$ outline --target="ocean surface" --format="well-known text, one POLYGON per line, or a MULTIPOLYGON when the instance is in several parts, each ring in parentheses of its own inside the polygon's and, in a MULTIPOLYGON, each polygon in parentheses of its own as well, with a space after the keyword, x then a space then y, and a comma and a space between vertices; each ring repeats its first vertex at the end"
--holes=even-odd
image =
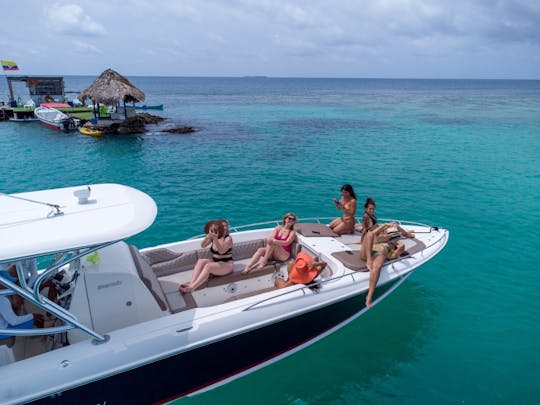
MULTIPOLYGON (((186 405, 215 403, 248 404, 303 404, 468 403, 538 403, 540 396, 540 254, 540 81, 305 79, 251 77, 228 78, 129 77, 147 95, 146 104, 165 104, 164 112, 154 112, 169 119, 141 135, 90 137, 52 131, 39 125, 0 122, 1 192, 7 193, 101 182, 123 183, 144 190, 156 200, 160 211, 153 227, 129 241, 142 248, 199 234, 209 218, 226 217, 233 226, 274 219, 291 210, 301 217, 338 216, 331 199, 338 196, 342 183, 352 183, 359 198, 359 216, 366 196, 377 200, 377 216, 424 222, 450 229, 450 242, 439 255, 416 272, 387 299, 344 328, 295 355, 207 393, 177 401, 186 405), (199 131, 186 135, 160 133, 160 128, 193 125, 199 131)), ((84 90, 96 77, 66 77, 66 91, 84 90)), ((7 100, 6 82, 0 79, 0 100, 7 100)))

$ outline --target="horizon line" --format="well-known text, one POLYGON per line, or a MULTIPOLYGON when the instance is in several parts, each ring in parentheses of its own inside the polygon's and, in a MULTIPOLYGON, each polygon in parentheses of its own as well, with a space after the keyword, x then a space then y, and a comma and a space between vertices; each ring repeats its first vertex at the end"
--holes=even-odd
MULTIPOLYGON (((502 81, 539 81, 540 78, 509 78, 495 77, 491 78, 473 77, 388 77, 353 77, 341 76, 337 77, 317 76, 281 76, 259 75, 204 75, 200 76, 192 75, 167 75, 145 74, 125 74, 118 72, 124 76, 129 77, 152 77, 175 78, 210 78, 233 79, 299 79, 352 80, 453 80, 502 81)), ((4 77, 31 76, 51 77, 66 76, 84 76, 97 77, 102 73, 96 74, 22 74, 6 74, 4 71, 4 77)))

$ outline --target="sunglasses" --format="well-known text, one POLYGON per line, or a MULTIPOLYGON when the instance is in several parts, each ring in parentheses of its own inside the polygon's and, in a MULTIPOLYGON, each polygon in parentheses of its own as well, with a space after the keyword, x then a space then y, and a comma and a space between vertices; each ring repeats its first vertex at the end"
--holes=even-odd
POLYGON ((296 218, 294 217, 287 217, 286 219, 290 221, 296 221, 296 218))

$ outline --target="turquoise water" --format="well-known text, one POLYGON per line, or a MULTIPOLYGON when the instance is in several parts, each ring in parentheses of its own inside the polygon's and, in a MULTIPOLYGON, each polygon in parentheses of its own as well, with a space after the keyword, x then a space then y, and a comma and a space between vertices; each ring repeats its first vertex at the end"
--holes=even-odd
MULTIPOLYGON (((3 166, 0 192, 10 192, 102 182, 118 182, 136 187, 154 196, 160 210, 154 226, 132 240, 139 248, 180 239, 199 233, 208 218, 227 217, 233 225, 274 219, 291 210, 301 217, 338 215, 331 201, 343 183, 353 184, 361 202, 369 195, 377 200, 377 216, 422 221, 449 229, 452 237, 444 251, 418 271, 390 297, 345 328, 289 358, 200 396, 178 400, 178 404, 235 403, 301 404, 416 403, 537 403, 540 392, 540 273, 537 268, 540 216, 540 81, 379 80, 172 78, 136 78, 131 80, 147 94, 146 104, 165 104, 165 111, 157 113, 171 119, 163 125, 194 125, 201 131, 188 135, 161 134, 153 127, 147 134, 97 138, 55 132, 33 124, 0 123, 0 160, 3 166)), ((82 90, 92 82, 92 77, 66 77, 67 90, 82 90)), ((5 83, 0 83, 0 99, 6 100, 5 83)))

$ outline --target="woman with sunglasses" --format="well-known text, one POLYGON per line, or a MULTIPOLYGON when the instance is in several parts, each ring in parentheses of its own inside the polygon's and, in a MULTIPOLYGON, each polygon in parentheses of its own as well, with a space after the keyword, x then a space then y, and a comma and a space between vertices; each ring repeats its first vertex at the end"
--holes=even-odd
POLYGON ((258 263, 256 270, 260 270, 264 268, 269 260, 285 261, 290 258, 292 244, 295 240, 296 236, 295 232, 293 228, 296 221, 296 215, 293 213, 288 213, 283 216, 283 224, 276 227, 273 233, 274 234, 267 239, 267 245, 257 250, 241 274, 246 274, 250 272, 254 265, 258 263))
POLYGON ((350 184, 346 184, 341 187, 341 198, 333 201, 338 210, 343 210, 343 214, 342 217, 334 219, 329 225, 332 230, 339 235, 350 233, 354 233, 355 227, 355 217, 357 202, 356 196, 352 186, 350 184))

